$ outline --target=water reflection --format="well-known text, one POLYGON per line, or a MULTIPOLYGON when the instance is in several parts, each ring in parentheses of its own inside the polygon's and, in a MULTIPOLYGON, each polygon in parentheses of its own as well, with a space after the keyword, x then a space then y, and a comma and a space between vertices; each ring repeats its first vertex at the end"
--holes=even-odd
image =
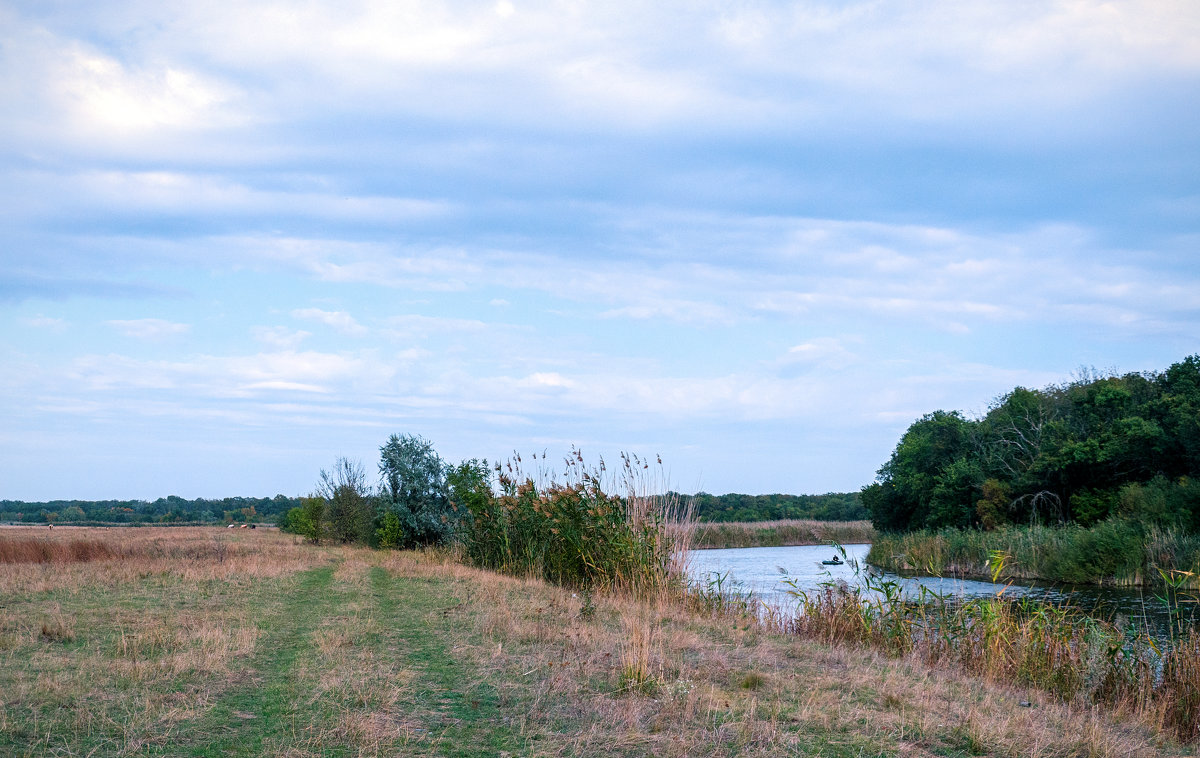
MULTIPOLYGON (((841 580, 853 585, 860 582, 859 566, 866 570, 865 560, 870 544, 845 545, 846 563, 840 566, 823 565, 834 553, 829 546, 801 546, 694 550, 690 555, 690 574, 695 581, 706 583, 716 576, 744 591, 751 591, 767 604, 787 610, 795 605, 795 597, 789 593, 793 586, 804 591, 816 591, 824 582, 841 580)), ((940 594, 960 598, 993 596, 1002 591, 1006 596, 1026 598, 1055 605, 1070 605, 1099 618, 1124 624, 1132 623, 1160 638, 1168 635, 1171 622, 1166 607, 1151 590, 1086 586, 1069 586, 1029 583, 1006 585, 991 582, 931 577, 904 577, 871 568, 886 579, 900 583, 906 597, 917 600, 922 586, 940 594)), ((1185 617, 1193 624, 1200 620, 1200 607, 1193 592, 1182 598, 1185 617)))

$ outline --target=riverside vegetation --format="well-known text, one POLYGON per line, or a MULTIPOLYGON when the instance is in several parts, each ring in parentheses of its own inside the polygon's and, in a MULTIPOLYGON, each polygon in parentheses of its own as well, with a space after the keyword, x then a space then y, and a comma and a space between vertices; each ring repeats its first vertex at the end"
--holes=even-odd
POLYGON ((729 523, 717 522, 697 523, 692 541, 693 546, 699 548, 736 548, 826 544, 832 542, 843 544, 860 544, 871 543, 876 537, 876 532, 869 521, 825 521, 790 519, 749 523, 729 523))
POLYGON ((1108 520, 1089 527, 1074 525, 1021 527, 1002 527, 992 531, 951 529, 877 535, 867 558, 872 565, 899 572, 915 572, 933 575, 981 578, 992 575, 995 555, 1006 556, 998 578, 1008 580, 1033 579, 1071 584, 1103 584, 1118 586, 1162 585, 1164 575, 1180 577, 1184 588, 1200 589, 1200 535, 1154 525, 1147 526, 1124 520, 1108 520))
POLYGON ((1163 584, 1166 576, 1182 577, 1194 589, 1200 569, 1200 356, 1193 355, 1161 372, 1104 376, 1084 370, 1076 381, 1036 391, 1019 387, 997 400, 983 417, 969 420, 956 412, 935 411, 912 424, 861 498, 881 536, 874 542, 870 562, 892 569, 979 576, 987 573, 990 553, 1008 555, 1004 577, 1130 585, 1163 584))

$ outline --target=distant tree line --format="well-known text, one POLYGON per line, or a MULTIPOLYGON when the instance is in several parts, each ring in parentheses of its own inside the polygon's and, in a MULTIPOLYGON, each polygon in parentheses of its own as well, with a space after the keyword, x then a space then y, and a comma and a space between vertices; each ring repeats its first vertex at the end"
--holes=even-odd
POLYGON ((300 505, 300 499, 279 494, 272 498, 230 497, 219 499, 185 499, 174 495, 152 501, 136 500, 104 500, 100 501, 62 500, 43 502, 29 502, 14 500, 0 500, 0 522, 41 523, 109 523, 132 524, 169 523, 225 523, 263 521, 272 522, 292 508, 300 505))
POLYGON ((1102 375, 1086 369, 1075 381, 1038 390, 1018 387, 995 401, 983 418, 969 419, 957 412, 935 411, 914 422, 902 437, 889 460, 879 469, 876 482, 862 489, 862 501, 876 527, 886 531, 977 527, 990 530, 1007 524, 1072 523, 1087 526, 1111 518, 1200 532, 1200 356, 1193 355, 1161 372, 1102 375))
MULTIPOLYGON (((395 547, 409 547, 443 542, 453 535, 469 506, 478 506, 493 490, 493 471, 485 460, 469 459, 455 465, 442 460, 429 441, 415 435, 392 435, 380 449, 377 477, 370 477, 361 463, 339 457, 331 469, 321 471, 316 488, 307 496, 289 497, 281 494, 270 498, 236 497, 191 500, 173 495, 155 500, 59 500, 43 502, 0 500, 0 522, 104 524, 241 523, 257 521, 278 523, 282 529, 314 538, 395 547)), ((702 491, 695 495, 667 494, 681 502, 691 502, 697 519, 703 522, 753 522, 792 519, 851 521, 869 518, 859 492, 812 495, 769 494, 765 495, 726 494, 717 496, 702 491)))
POLYGON ((697 519, 702 522, 756 522, 789 519, 808 519, 826 521, 851 521, 868 519, 869 515, 862 502, 861 493, 830 493, 818 495, 798 495, 778 494, 756 495, 735 494, 715 495, 700 491, 693 496, 678 495, 681 501, 691 500, 697 519))

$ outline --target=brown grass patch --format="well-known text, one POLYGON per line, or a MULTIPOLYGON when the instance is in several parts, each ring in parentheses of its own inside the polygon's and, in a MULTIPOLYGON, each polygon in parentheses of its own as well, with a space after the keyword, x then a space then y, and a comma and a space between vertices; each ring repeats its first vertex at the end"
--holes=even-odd
POLYGON ((783 754, 849 753, 910 755, 975 754, 1042 757, 1194 755, 1194 751, 1171 744, 1131 717, 1039 700, 1027 691, 986 682, 946 667, 931 666, 915 659, 827 645, 774 632, 744 617, 700 618, 669 602, 635 602, 621 597, 598 596, 593 619, 580 618, 581 599, 569 590, 443 563, 414 553, 383 560, 398 575, 453 578, 474 623, 454 644, 472 655, 480 674, 495 686, 523 735, 535 735, 538 755, 773 756, 783 754), (1035 708, 1020 707, 1021 700, 1036 700, 1035 708), (468 632, 479 636, 475 645, 467 643, 468 632))

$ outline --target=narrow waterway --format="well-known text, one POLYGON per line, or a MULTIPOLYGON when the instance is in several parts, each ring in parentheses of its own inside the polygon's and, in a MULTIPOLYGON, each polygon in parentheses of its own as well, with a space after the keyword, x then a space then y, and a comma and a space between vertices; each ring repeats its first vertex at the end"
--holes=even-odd
MULTIPOLYGON (((1025 597, 1057 606, 1070 605, 1099 618, 1124 625, 1131 623, 1160 638, 1170 635, 1171 618, 1165 604, 1149 589, 1050 585, 1029 582, 1006 584, 938 577, 905 577, 868 567, 865 560, 870 544, 845 545, 845 559, 842 565, 823 565, 822 561, 832 559, 836 553, 829 545, 695 550, 691 552, 689 572, 695 582, 705 584, 718 582, 725 588, 751 593, 765 603, 787 611, 795 605, 795 590, 815 592, 828 582, 845 582, 850 585, 861 585, 865 572, 872 571, 878 578, 898 582, 907 598, 918 600, 922 586, 942 595, 964 599, 993 596, 1002 592, 1008 597, 1025 597)), ((1195 624, 1200 619, 1200 608, 1195 593, 1188 593, 1181 604, 1185 617, 1195 624)))

